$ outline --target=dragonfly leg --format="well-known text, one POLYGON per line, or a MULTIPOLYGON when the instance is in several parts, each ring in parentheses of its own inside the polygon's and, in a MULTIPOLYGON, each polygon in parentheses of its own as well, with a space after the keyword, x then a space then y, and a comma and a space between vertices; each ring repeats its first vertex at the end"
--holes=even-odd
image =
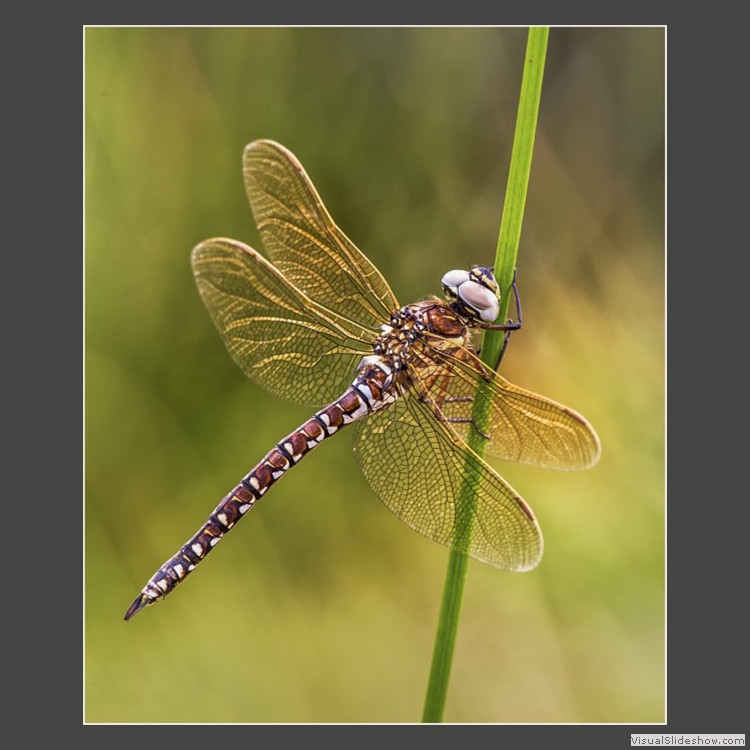
POLYGON ((452 418, 445 418, 445 421, 449 423, 456 423, 471 424, 472 426, 480 436, 489 441, 492 437, 481 430, 479 428, 473 419, 469 417, 454 417, 452 418))
POLYGON ((440 399, 436 399, 426 394, 421 400, 433 408, 437 414, 441 414, 441 411, 444 405, 458 403, 470 403, 474 400, 472 396, 451 396, 443 395, 440 399))
POLYGON ((487 330, 500 330, 505 331, 505 334, 502 347, 494 367, 494 371, 497 371, 505 354, 510 338, 512 332, 518 330, 522 327, 522 313, 520 300, 520 296, 516 280, 517 276, 517 269, 514 269, 513 279, 511 287, 514 294, 517 320, 508 319, 505 324, 482 326, 487 330))
POLYGON ((436 420, 452 424, 471 424, 478 434, 486 440, 490 440, 491 436, 482 431, 471 417, 447 417, 439 412, 435 412, 436 420))

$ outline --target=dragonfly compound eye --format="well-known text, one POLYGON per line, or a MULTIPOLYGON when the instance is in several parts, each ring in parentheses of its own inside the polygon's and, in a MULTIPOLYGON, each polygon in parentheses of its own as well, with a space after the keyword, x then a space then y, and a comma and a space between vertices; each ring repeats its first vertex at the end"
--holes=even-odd
POLYGON ((499 314, 499 304, 497 292, 477 282, 470 280, 460 285, 458 289, 458 295, 465 306, 471 309, 483 322, 490 323, 495 321, 499 314))
POLYGON ((447 299, 459 301, 462 313, 470 317, 476 317, 485 322, 490 323, 496 320, 499 313, 499 287, 492 272, 486 267, 476 266, 469 271, 459 270, 451 270, 443 276, 442 283, 447 299))
POLYGON ((469 273, 469 279, 485 287, 494 293, 499 293, 499 286, 495 277, 491 270, 488 268, 480 266, 474 266, 469 273))
POLYGON ((445 294, 451 299, 458 299, 458 287, 469 280, 470 276, 468 272, 463 270, 453 270, 448 272, 443 276, 441 281, 445 294))

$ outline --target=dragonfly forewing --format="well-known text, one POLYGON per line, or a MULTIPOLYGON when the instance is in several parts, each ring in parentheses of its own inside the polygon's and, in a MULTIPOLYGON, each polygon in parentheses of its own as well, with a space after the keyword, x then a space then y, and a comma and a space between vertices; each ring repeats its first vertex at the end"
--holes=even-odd
POLYGON ((260 140, 247 145, 243 161, 246 190, 265 249, 271 261, 290 282, 320 304, 365 326, 378 326, 400 307, 389 286, 379 271, 334 222, 301 164, 291 152, 274 141, 260 140))

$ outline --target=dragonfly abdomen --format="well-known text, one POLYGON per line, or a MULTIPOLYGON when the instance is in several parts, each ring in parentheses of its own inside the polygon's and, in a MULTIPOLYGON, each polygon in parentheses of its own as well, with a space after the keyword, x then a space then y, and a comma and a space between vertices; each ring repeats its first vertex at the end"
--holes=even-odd
POLYGON ((390 369, 381 358, 377 363, 367 362, 350 386, 341 397, 316 413, 301 426, 278 443, 237 485, 217 506, 197 533, 157 570, 127 611, 124 619, 128 620, 143 608, 163 598, 175 588, 273 485, 317 445, 345 426, 394 401, 396 396, 383 393, 390 381, 390 369))

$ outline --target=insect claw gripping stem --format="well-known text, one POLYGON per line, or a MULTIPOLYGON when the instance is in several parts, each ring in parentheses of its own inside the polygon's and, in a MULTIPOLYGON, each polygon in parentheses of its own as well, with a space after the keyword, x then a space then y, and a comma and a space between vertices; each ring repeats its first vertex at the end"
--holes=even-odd
POLYGON ((502 347, 493 370, 497 372, 501 363, 509 343, 511 332, 518 330, 522 327, 522 316, 520 298, 517 285, 517 269, 514 269, 513 278, 511 287, 514 294, 517 316, 518 320, 514 322, 510 317, 504 326, 500 326, 499 328, 506 331, 504 338, 502 347))

